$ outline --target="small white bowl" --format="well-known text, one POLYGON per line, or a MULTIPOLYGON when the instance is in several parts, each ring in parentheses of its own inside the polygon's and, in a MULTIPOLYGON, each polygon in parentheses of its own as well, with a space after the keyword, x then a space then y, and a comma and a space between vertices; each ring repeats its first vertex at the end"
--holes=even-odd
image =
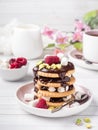
POLYGON ((21 79, 26 76, 28 70, 28 66, 30 65, 26 64, 28 65, 23 66, 20 68, 14 69, 4 68, 0 68, 0 77, 5 80, 10 81, 16 81, 21 79))

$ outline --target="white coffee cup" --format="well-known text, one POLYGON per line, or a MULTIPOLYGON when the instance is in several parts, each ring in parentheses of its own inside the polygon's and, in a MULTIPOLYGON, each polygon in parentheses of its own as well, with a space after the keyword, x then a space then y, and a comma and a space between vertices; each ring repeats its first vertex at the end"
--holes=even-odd
POLYGON ((85 32, 84 31, 83 38, 83 56, 88 60, 94 62, 98 62, 98 30, 93 30, 85 32))
POLYGON ((41 35, 40 27, 36 25, 30 24, 23 24, 25 25, 20 25, 16 27, 15 27, 12 38, 12 50, 13 54, 17 57, 22 56, 27 58, 28 59, 33 59, 38 57, 42 54, 43 50, 42 40, 41 35))

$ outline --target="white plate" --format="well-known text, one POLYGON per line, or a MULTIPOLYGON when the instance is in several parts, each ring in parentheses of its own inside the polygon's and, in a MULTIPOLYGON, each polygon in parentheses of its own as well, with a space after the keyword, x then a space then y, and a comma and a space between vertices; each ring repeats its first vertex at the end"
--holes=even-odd
POLYGON ((89 97, 88 101, 83 104, 82 105, 70 108, 63 107, 62 109, 54 113, 51 113, 51 111, 47 109, 42 109, 33 107, 27 104, 24 99, 24 95, 25 93, 29 93, 31 92, 33 87, 34 87, 33 83, 28 83, 30 84, 27 84, 23 86, 22 86, 17 90, 16 95, 17 98, 19 103, 24 110, 30 113, 38 116, 47 117, 65 117, 74 115, 86 109, 90 104, 92 100, 92 95, 90 91, 84 87, 77 85, 75 87, 80 90, 80 89, 89 95, 89 97))
POLYGON ((69 59, 75 64, 81 67, 92 70, 98 70, 98 63, 91 62, 91 63, 92 64, 88 63, 89 61, 86 62, 84 59, 82 52, 79 51, 75 49, 74 49, 72 50, 68 53, 68 55, 69 59))

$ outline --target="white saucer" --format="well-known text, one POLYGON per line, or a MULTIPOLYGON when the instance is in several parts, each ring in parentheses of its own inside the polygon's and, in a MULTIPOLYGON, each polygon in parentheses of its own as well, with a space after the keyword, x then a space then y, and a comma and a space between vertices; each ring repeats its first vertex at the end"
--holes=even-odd
POLYGON ((72 50, 68 53, 68 55, 69 59, 75 64, 81 67, 92 70, 98 70, 98 63, 93 62, 90 64, 89 62, 91 61, 87 61, 87 63, 84 59, 82 52, 79 51, 75 49, 74 49, 72 50))
POLYGON ((28 105, 24 99, 24 95, 25 93, 29 93, 31 92, 33 87, 34 87, 33 83, 29 83, 29 84, 24 85, 19 88, 18 89, 16 93, 16 96, 19 103, 22 108, 26 111, 30 113, 38 116, 47 117, 65 117, 74 115, 78 113, 79 113, 87 108, 90 104, 92 100, 92 95, 90 91, 84 87, 83 87, 79 85, 75 85, 75 87, 77 91, 81 89, 81 91, 82 91, 88 94, 89 95, 89 99, 84 103, 82 105, 71 107, 73 108, 68 108, 64 107, 60 110, 54 113, 51 113, 51 110, 46 109, 42 109, 30 106, 31 105, 28 105))

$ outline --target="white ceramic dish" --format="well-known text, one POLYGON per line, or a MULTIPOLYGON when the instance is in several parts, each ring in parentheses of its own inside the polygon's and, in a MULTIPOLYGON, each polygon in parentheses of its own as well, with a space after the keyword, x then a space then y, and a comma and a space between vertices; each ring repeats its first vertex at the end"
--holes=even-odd
POLYGON ((24 95, 27 93, 31 93, 33 87, 34 87, 33 83, 29 83, 29 84, 24 85, 18 88, 17 93, 16 91, 16 95, 18 102, 23 109, 28 112, 35 115, 45 117, 65 117, 74 115, 86 109, 90 104, 92 100, 92 95, 90 91, 84 87, 77 85, 75 86, 77 90, 79 89, 80 91, 80 89, 89 95, 89 97, 88 101, 83 104, 82 105, 70 108, 63 107, 62 109, 54 113, 51 113, 51 111, 47 109, 42 109, 34 107, 31 106, 27 104, 27 103, 24 99, 24 95))
POLYGON ((22 68, 14 69, 0 68, 0 77, 5 80, 10 81, 14 81, 19 80, 25 76, 26 76, 28 69, 28 63, 27 65, 20 67, 22 68))
POLYGON ((74 49, 72 50, 68 53, 68 55, 69 59, 75 64, 78 66, 88 69, 93 70, 98 70, 98 63, 92 62, 87 61, 85 60, 84 59, 82 52, 79 51, 75 49, 74 49))

